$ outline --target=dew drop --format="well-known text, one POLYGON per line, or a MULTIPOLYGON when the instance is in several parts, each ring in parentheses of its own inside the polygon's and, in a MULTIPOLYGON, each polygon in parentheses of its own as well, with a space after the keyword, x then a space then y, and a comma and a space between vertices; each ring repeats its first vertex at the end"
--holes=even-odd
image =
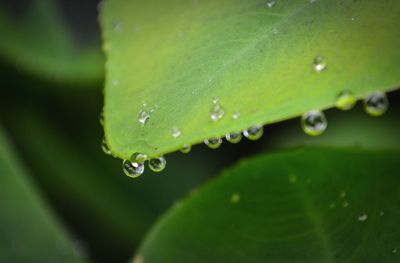
POLYGON ((129 160, 124 160, 122 164, 123 170, 125 174, 126 175, 133 178, 136 178, 143 174, 144 170, 144 163, 132 162, 129 160))
POLYGON ((250 140, 257 140, 262 137, 263 133, 263 126, 261 125, 255 125, 257 126, 253 126, 243 131, 243 135, 250 140))
POLYGON ((241 115, 239 111, 235 111, 232 115, 232 119, 236 120, 240 118, 241 115))
POLYGON ((342 206, 346 208, 346 207, 350 206, 349 205, 348 201, 343 201, 342 206))
POLYGON ((191 150, 191 145, 186 144, 186 145, 183 146, 180 151, 183 153, 189 153, 191 150))
POLYGON ((240 194, 238 193, 233 193, 231 196, 231 203, 238 203, 240 200, 240 194))
POLYGON ((175 140, 176 139, 181 136, 182 132, 181 131, 178 127, 173 127, 172 130, 172 136, 175 140))
POLYGON ((348 110, 352 109, 355 105, 357 101, 356 97, 352 94, 352 92, 348 90, 345 90, 340 93, 339 94, 336 101, 336 107, 341 110, 348 110))
POLYGON ((383 217, 384 216, 384 212, 382 211, 379 213, 380 217, 383 217))
POLYGON ((150 111, 143 109, 139 111, 138 118, 139 124, 140 122, 143 126, 147 123, 151 116, 150 111))
POLYGON ((219 98, 214 98, 212 107, 210 111, 210 118, 214 121, 218 121, 224 117, 225 113, 225 112, 222 106, 221 106, 219 98))
POLYGON ((268 8, 272 8, 276 3, 276 0, 267 0, 267 4, 266 2, 268 8))
POLYGON ((327 67, 327 62, 325 57, 320 55, 319 55, 315 57, 313 61, 313 66, 315 70, 315 71, 320 72, 326 69, 327 67))
POLYGON ((113 27, 114 31, 119 33, 123 31, 123 23, 120 21, 113 21, 113 27))
POLYGON ((358 221, 366 221, 368 219, 368 215, 365 213, 363 213, 358 216, 358 221))
POLYGON ((240 132, 233 132, 225 135, 226 139, 226 140, 230 142, 231 143, 235 144, 240 142, 242 138, 242 133, 240 132))
POLYGON ((103 137, 102 141, 101 146, 102 149, 105 154, 110 155, 112 154, 111 150, 110 150, 108 145, 106 139, 103 137))
POLYGON ((396 254, 398 252, 396 248, 395 247, 392 251, 393 254, 396 254))
POLYGON ((155 158, 151 158, 148 163, 150 169, 155 172, 160 172, 164 170, 166 166, 166 159, 163 157, 159 157, 155 158))
POLYGON ((220 138, 212 138, 208 139, 205 139, 204 142, 208 147, 212 149, 216 149, 220 147, 222 143, 222 139, 220 138))
POLYGON ((289 182, 289 183, 294 184, 297 182, 297 176, 293 174, 290 174, 288 178, 289 182))
POLYGON ((312 136, 316 136, 320 135, 326 130, 327 126, 327 121, 323 112, 315 110, 313 110, 303 115, 301 119, 301 123, 303 131, 308 135, 312 136))
POLYGON ((382 92, 378 91, 371 94, 364 99, 364 108, 367 113, 372 116, 379 116, 383 114, 387 111, 389 104, 386 94, 382 92))
POLYGON ((139 163, 144 164, 144 163, 147 159, 147 155, 142 153, 133 153, 130 158, 131 163, 132 162, 136 162, 139 163))

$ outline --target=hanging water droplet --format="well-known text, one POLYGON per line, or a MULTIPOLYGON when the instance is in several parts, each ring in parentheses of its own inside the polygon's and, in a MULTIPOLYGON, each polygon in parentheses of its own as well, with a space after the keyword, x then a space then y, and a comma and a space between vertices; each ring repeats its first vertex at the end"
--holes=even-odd
POLYGON ((103 137, 102 141, 101 146, 102 149, 105 154, 110 155, 112 154, 111 150, 110 150, 108 145, 106 139, 103 137))
POLYGON ((276 0, 267 0, 267 4, 266 2, 268 8, 272 8, 276 3, 276 0))
POLYGON ((212 138, 208 139, 205 139, 204 142, 208 147, 212 149, 216 149, 220 147, 222 143, 222 139, 220 138, 212 138))
POLYGON ((380 91, 378 91, 371 94, 364 99, 364 108, 367 113, 372 116, 379 116, 383 114, 387 111, 389 104, 387 97, 385 93, 380 91))
POLYGON ((151 116, 150 112, 148 110, 142 109, 141 111, 140 109, 138 116, 138 120, 143 126, 147 123, 151 116))
POLYGON ((218 121, 224 117, 225 113, 225 112, 222 106, 221 106, 219 98, 213 98, 213 103, 212 107, 210 111, 210 118, 214 121, 218 121))
POLYGON ((257 126, 253 126, 243 131, 243 135, 250 140, 257 140, 262 137, 263 133, 263 126, 261 125, 255 125, 257 126))
POLYGON ((189 153, 191 150, 191 145, 186 144, 186 145, 183 146, 180 151, 183 153, 189 153))
POLYGON ((327 121, 323 112, 315 110, 313 110, 303 115, 301 119, 301 124, 304 132, 308 135, 312 136, 316 136, 320 135, 326 130, 327 126, 327 121))
POLYGON ((368 215, 365 213, 361 214, 358 216, 358 221, 366 221, 368 219, 368 215))
POLYGON ((319 55, 315 57, 313 61, 313 66, 315 70, 315 71, 320 72, 326 69, 327 67, 327 62, 325 57, 320 55, 319 55))
POLYGON ((133 178, 136 178, 143 174, 144 170, 144 163, 132 162, 129 160, 124 160, 122 164, 123 170, 125 174, 126 175, 133 178))
POLYGON ((232 119, 236 120, 240 118, 240 112, 239 111, 235 111, 232 115, 232 119))
POLYGON ((172 130, 172 137, 175 139, 181 136, 182 132, 181 131, 178 127, 173 127, 172 130))
POLYGON ((235 144, 240 142, 242 138, 242 133, 240 132, 233 132, 225 135, 226 139, 226 140, 230 142, 231 143, 235 144))
POLYGON ((352 92, 348 90, 345 90, 340 93, 339 94, 336 101, 336 107, 341 110, 348 110, 352 109, 355 105, 357 101, 356 97, 352 94, 352 92))
POLYGON ((136 162, 139 163, 144 164, 144 163, 147 159, 147 155, 142 153, 133 153, 130 158, 131 163, 132 162, 136 162))
POLYGON ((163 157, 158 157, 156 158, 151 158, 148 163, 149 168, 153 171, 156 172, 160 172, 164 170, 166 166, 166 159, 163 157))

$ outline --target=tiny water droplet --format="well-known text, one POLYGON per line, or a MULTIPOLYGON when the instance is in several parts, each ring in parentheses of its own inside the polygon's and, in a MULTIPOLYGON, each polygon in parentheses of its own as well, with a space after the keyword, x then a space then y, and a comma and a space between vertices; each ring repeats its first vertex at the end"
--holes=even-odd
POLYGON ((382 211, 379 213, 380 217, 384 216, 384 212, 382 211))
POLYGON ((349 205, 348 201, 343 201, 342 205, 344 206, 342 207, 348 207, 349 205))
POLYGON ((183 153, 189 153, 191 150, 191 145, 186 144, 186 145, 183 146, 180 151, 183 153))
POLYGON ((208 147, 212 149, 216 149, 220 147, 222 143, 222 139, 220 138, 212 138, 208 139, 205 139, 204 142, 208 147))
POLYGON ((267 4, 266 2, 268 8, 272 8, 276 3, 276 0, 267 0, 267 4))
POLYGON ((110 155, 112 154, 111 150, 110 150, 108 145, 106 139, 103 137, 102 141, 101 146, 102 149, 105 154, 110 155))
POLYGON ((239 111, 235 111, 232 115, 232 119, 236 120, 240 118, 241 115, 239 111))
POLYGON ((379 116, 383 114, 387 111, 389 104, 386 94, 383 92, 378 91, 371 94, 364 99, 364 108, 367 113, 372 116, 379 116))
POLYGON ((396 254, 397 253, 397 249, 395 247, 392 251, 393 254, 396 254))
POLYGON ((175 139, 181 136, 182 132, 181 131, 178 127, 173 127, 172 130, 172 137, 175 139))
POLYGON ((212 107, 210 111, 210 118, 214 121, 218 121, 224 117, 225 113, 225 112, 222 106, 221 106, 219 98, 214 98, 212 107))
POLYGON ((226 140, 230 142, 231 143, 235 144, 240 142, 242 138, 242 133, 240 132, 233 132, 225 135, 226 139, 226 140))
POLYGON ((289 183, 294 184, 297 182, 297 176, 293 174, 291 174, 291 176, 290 174, 288 178, 289 182, 289 183))
POLYGON ((113 30, 119 33, 123 31, 123 23, 120 21, 114 21, 113 24, 113 30))
POLYGON ((151 158, 148 163, 150 169, 155 172, 160 172, 164 170, 166 166, 166 159, 163 157, 159 157, 155 158, 151 158))
POLYGON ((321 72, 327 68, 327 62, 325 57, 320 55, 319 55, 315 57, 313 61, 313 66, 316 72, 321 72))
POLYGON ((313 110, 303 115, 301 119, 301 124, 304 132, 308 135, 312 136, 316 136, 320 135, 326 130, 327 126, 327 121, 323 112, 315 110, 313 110))
POLYGON ((336 107, 341 110, 348 110, 352 109, 355 105, 357 101, 356 97, 352 94, 352 92, 348 90, 345 90, 340 93, 339 94, 336 101, 336 107))
POLYGON ((345 198, 347 194, 345 193, 347 192, 342 191, 339 195, 339 196, 341 199, 345 198))
POLYGON ((126 175, 133 178, 136 178, 143 174, 144 170, 144 163, 132 162, 129 160, 123 160, 122 166, 125 174, 126 175))
POLYGON ((240 194, 238 193, 233 193, 231 196, 231 203, 238 203, 240 200, 240 194))
POLYGON ((261 125, 255 125, 257 126, 253 126, 243 131, 243 135, 250 140, 257 140, 262 137, 263 133, 263 126, 261 125))
POLYGON ((277 28, 273 28, 272 31, 273 34, 276 35, 280 32, 279 31, 277 28))
POLYGON ((368 215, 365 213, 363 213, 358 216, 358 221, 366 221, 368 219, 368 215))
POLYGON ((143 109, 139 111, 138 118, 139 123, 143 124, 141 125, 143 126, 147 123, 151 116, 150 112, 147 110, 143 109))
POLYGON ((147 155, 142 153, 133 153, 130 158, 131 163, 132 162, 136 162, 139 163, 144 164, 144 163, 147 159, 147 155))

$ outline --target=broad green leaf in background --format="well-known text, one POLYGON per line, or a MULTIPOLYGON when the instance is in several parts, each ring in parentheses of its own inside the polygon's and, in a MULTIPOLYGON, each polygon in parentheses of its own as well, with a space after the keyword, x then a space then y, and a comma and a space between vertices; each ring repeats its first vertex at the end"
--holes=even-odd
POLYGON ((360 150, 348 149, 309 148, 259 156, 242 162, 219 177, 185 200, 177 207, 164 216, 152 230, 141 247, 137 255, 137 262, 275 262, 279 263, 348 262, 398 262, 400 258, 400 231, 396 226, 400 219, 400 178, 398 172, 398 166, 400 155, 398 151, 360 150))
POLYGON ((0 262, 82 262, 81 258, 73 252, 73 246, 66 236, 66 232, 60 225, 47 206, 44 202, 32 183, 22 164, 16 157, 3 132, 0 126, 0 183, 1 187, 0 196, 0 262))
POLYGON ((99 46, 89 40, 77 40, 73 35, 65 20, 62 16, 60 9, 55 0, 33 0, 28 2, 25 12, 20 17, 16 17, 7 12, 5 8, 0 5, 0 31, 2 35, 0 43, 0 59, 16 66, 20 71, 25 71, 53 82, 68 84, 96 84, 100 83, 103 77, 103 59, 99 46))
POLYGON ((152 155, 163 154, 180 149, 183 145, 198 143, 209 137, 221 136, 229 132, 242 130, 252 125, 272 123, 297 116, 310 110, 333 107, 340 91, 349 90, 359 99, 376 90, 388 91, 396 88, 400 83, 400 23, 398 17, 400 10, 400 2, 396 0, 379 1, 369 0, 350 1, 344 0, 337 1, 325 0, 231 1, 225 0, 183 1, 179 0, 165 1, 156 0, 142 1, 105 0, 101 13, 104 47, 106 52, 105 131, 111 150, 120 158, 128 158, 134 152, 142 152, 152 155), (214 122, 210 117, 214 97, 218 99, 224 113, 223 119, 214 122), (318 72, 314 69, 313 62, 317 56, 324 56, 326 64, 325 70, 318 72), (141 111, 152 115, 143 126, 138 120, 141 111), (175 126, 183 133, 174 140, 172 132, 175 126), (234 120, 235 113, 240 113, 240 118, 234 120))

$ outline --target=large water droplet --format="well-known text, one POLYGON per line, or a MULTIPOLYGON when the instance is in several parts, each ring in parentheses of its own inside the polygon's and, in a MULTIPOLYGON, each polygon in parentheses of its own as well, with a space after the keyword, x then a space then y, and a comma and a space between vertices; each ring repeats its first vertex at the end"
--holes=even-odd
POLYGON ((212 138, 208 139, 205 139, 204 142, 208 147, 212 149, 216 149, 220 147, 222 143, 222 139, 220 138, 212 138))
POLYGON ((187 145, 189 144, 185 145, 181 148, 180 152, 181 151, 183 153, 189 153, 191 150, 191 145, 187 145))
POLYGON ((172 137, 175 139, 181 136, 182 132, 181 131, 178 127, 173 127, 172 130, 172 137))
POLYGON ((379 116, 383 114, 387 111, 389 104, 386 94, 382 92, 378 91, 371 94, 364 99, 364 108, 367 113, 372 116, 379 116))
POLYGON ((143 164, 147 159, 147 155, 142 153, 133 153, 130 158, 131 163, 132 162, 135 162, 143 164))
POLYGON ((326 130, 327 126, 327 121, 323 112, 315 110, 307 113, 302 116, 301 120, 301 124, 304 132, 309 135, 312 136, 316 136, 320 135, 326 130))
POLYGON ((272 8, 276 3, 276 0, 267 0, 267 4, 266 2, 268 8, 272 8))
POLYGON ((250 140, 257 140, 262 137, 263 133, 263 126, 261 125, 255 125, 257 126, 253 126, 243 131, 243 135, 250 140))
POLYGON ((132 162, 129 160, 124 160, 122 164, 122 167, 125 174, 130 177, 135 178, 136 178, 143 174, 144 170, 144 163, 132 162))
POLYGON ((151 116, 151 115, 150 111, 146 110, 147 109, 142 109, 141 111, 140 109, 138 116, 138 120, 143 126, 147 123, 151 116))
POLYGON ((166 166, 166 159, 163 157, 159 157, 155 158, 151 158, 148 163, 150 169, 155 172, 160 172, 164 170, 166 166))
POLYGON ((240 142, 242 138, 242 133, 240 132, 233 132, 225 135, 226 139, 226 140, 230 142, 231 143, 235 144, 240 142))
POLYGON ((315 70, 315 71, 320 72, 326 69, 327 67, 327 62, 325 57, 320 55, 319 55, 315 57, 313 61, 313 66, 315 70))
POLYGON ((340 93, 339 94, 336 101, 336 107, 341 110, 348 110, 352 109, 355 105, 357 101, 356 97, 352 94, 352 92, 348 90, 345 90, 340 93))
POLYGON ((221 106, 219 98, 214 98, 212 107, 210 111, 210 118, 214 121, 218 121, 224 117, 225 113, 225 112, 222 106, 221 106))
POLYGON ((102 149, 105 154, 110 155, 112 154, 111 150, 110 150, 108 145, 106 139, 103 137, 102 141, 101 146, 102 149))
POLYGON ((358 221, 366 221, 368 219, 368 215, 365 213, 363 213, 358 216, 358 221))

